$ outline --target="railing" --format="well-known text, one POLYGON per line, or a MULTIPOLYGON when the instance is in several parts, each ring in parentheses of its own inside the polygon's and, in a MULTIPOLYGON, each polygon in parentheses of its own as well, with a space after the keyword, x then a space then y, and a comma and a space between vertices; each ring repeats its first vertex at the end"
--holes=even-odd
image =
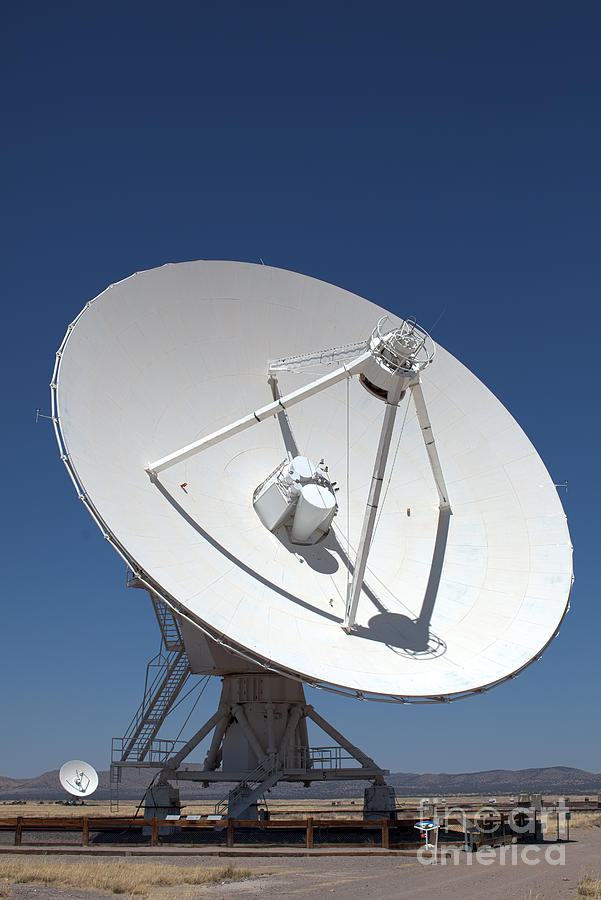
POLYGON ((355 358, 365 351, 367 341, 361 340, 356 342, 331 348, 322 349, 304 354, 269 361, 268 368, 269 373, 285 371, 292 372, 298 370, 302 371, 308 367, 315 365, 329 365, 355 358))
MULTIPOLYGON (((155 738, 151 742, 146 753, 144 762, 150 764, 161 765, 176 752, 184 746, 186 742, 181 740, 161 739, 155 738)), ((126 737, 112 739, 111 758, 112 764, 121 763, 134 766, 136 761, 132 761, 123 760, 123 754, 128 741, 126 737)))
POLYGON ((344 769, 346 762, 356 766, 356 760, 339 746, 330 746, 328 747, 320 747, 302 748, 289 751, 281 757, 283 769, 307 770, 312 769, 344 769))
POLYGON ((183 650, 184 646, 180 628, 177 620, 172 611, 164 601, 155 593, 129 568, 126 570, 126 586, 129 588, 137 588, 145 590, 149 593, 153 606, 156 618, 160 628, 166 650, 183 650))
POLYGON ((155 613, 163 638, 165 646, 167 650, 184 650, 184 645, 179 625, 171 610, 153 593, 151 597, 155 613))
POLYGON ((401 325, 388 331, 384 331, 384 324, 390 317, 384 316, 378 322, 371 335, 369 345, 374 355, 384 366, 392 371, 404 370, 416 373, 426 368, 435 356, 435 345, 428 333, 417 325, 415 319, 410 318, 403 320, 401 325))

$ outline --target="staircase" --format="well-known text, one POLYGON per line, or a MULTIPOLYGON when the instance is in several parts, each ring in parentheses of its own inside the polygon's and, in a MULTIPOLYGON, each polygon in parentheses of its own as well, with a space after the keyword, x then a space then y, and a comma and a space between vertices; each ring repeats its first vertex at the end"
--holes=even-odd
POLYGON ((222 817, 226 815, 230 818, 237 818, 244 810, 258 799, 268 790, 275 785, 282 775, 282 771, 276 754, 267 754, 254 770, 230 792, 228 796, 224 798, 215 805, 214 814, 222 817), (256 783, 255 787, 251 788, 251 783, 256 783))
POLYGON ((167 650, 178 650, 183 649, 183 642, 179 625, 170 608, 159 599, 155 594, 151 594, 151 598, 155 614, 163 639, 164 645, 167 650))
MULTIPOLYGON (((121 750, 118 757, 113 754, 113 763, 128 761, 132 763, 144 761, 163 723, 191 672, 178 621, 169 607, 134 574, 130 573, 127 578, 127 587, 148 589, 162 637, 161 651, 148 663, 143 699, 123 738, 113 740, 113 748, 121 750)), ((115 769, 114 783, 115 791, 120 780, 120 770, 115 769)), ((166 759, 171 749, 165 741, 164 754, 166 759)), ((111 771, 111 785, 114 776, 111 771)))
POLYGON ((190 666, 185 649, 169 651, 166 655, 159 654, 149 665, 149 673, 152 666, 158 669, 148 686, 148 674, 144 698, 123 738, 123 747, 122 760, 142 762, 152 743, 178 695, 183 687, 190 674, 190 666))

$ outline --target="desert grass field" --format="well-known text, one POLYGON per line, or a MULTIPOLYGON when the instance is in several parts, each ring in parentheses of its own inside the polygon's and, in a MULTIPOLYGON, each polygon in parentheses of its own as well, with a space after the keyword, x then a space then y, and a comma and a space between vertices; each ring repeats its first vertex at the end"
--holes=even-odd
MULTIPOLYGON (((11 885, 34 884, 63 889, 73 889, 106 892, 131 897, 156 893, 157 888, 179 888, 230 882, 249 878, 252 874, 249 869, 229 864, 181 866, 163 861, 140 863, 122 859, 108 861, 98 860, 59 861, 27 858, 0 859, 0 890, 4 887, 4 896, 10 896, 11 885)), ((177 890, 173 896, 182 896, 177 890)))
MULTIPOLYGON (((15 805, 5 802, 0 805, 0 817, 22 816, 99 817, 131 817, 144 814, 139 801, 120 800, 117 812, 111 810, 109 801, 89 799, 84 806, 66 806, 59 803, 28 801, 24 804, 15 805)), ((310 815, 328 816, 342 818, 363 818, 363 796, 357 796, 353 798, 321 799, 310 797, 303 799, 269 799, 267 805, 272 815, 303 818, 310 815)), ((444 808, 473 810, 481 808, 492 809, 496 807, 503 809, 514 805, 510 800, 510 795, 495 795, 496 804, 490 804, 490 795, 447 795, 443 802, 441 798, 397 797, 397 809, 418 810, 423 799, 435 805, 439 814, 444 815, 444 808)), ((573 827, 601 827, 601 810, 593 807, 587 810, 571 810, 571 822, 573 827)), ((182 815, 208 815, 214 813, 215 799, 195 800, 182 800, 182 815)), ((561 798, 546 794, 543 798, 544 807, 553 808, 561 798)), ((570 797, 570 803, 582 803, 585 799, 584 794, 570 797)))

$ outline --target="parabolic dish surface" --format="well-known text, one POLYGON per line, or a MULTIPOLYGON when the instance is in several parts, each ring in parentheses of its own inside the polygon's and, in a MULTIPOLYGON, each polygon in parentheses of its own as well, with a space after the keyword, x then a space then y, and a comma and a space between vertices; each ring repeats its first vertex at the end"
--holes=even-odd
MULTIPOLYGON (((290 409, 289 421, 300 452, 318 462, 323 457, 338 488, 339 513, 325 542, 309 549, 294 547, 262 526, 252 506, 252 493, 286 456, 280 423, 273 417, 161 473, 154 485, 143 467, 271 402, 267 361, 366 339, 386 310, 337 287, 281 269, 243 263, 202 261, 169 265, 137 274, 108 288, 86 307, 70 327, 58 355, 54 383, 58 437, 79 491, 114 545, 174 607, 215 638, 274 670, 356 692, 412 699, 449 697, 496 684, 531 662, 555 634, 567 607, 572 575, 572 549, 565 516, 555 488, 534 447, 506 409, 475 376, 439 345, 433 362, 422 374, 423 388, 452 509, 445 542, 434 551, 439 523, 438 497, 409 390, 397 414, 382 506, 358 609, 356 634, 341 629, 349 571, 358 543, 384 408, 354 376, 290 409)), ((333 369, 317 367, 302 372, 278 374, 282 395, 333 369)))
POLYGON ((91 765, 81 760, 71 760, 63 764, 59 772, 59 780, 63 788, 69 793, 75 796, 89 796, 95 792, 98 786, 99 781, 97 772, 91 765))

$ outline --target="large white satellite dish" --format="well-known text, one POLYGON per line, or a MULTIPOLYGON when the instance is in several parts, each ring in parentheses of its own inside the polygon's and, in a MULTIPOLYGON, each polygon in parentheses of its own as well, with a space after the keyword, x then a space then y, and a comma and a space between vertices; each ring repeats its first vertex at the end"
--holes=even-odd
MULTIPOLYGON (((140 579, 180 615, 222 645, 269 670, 367 697, 437 701, 485 689, 514 675, 536 658, 556 633, 567 608, 572 576, 570 535, 556 489, 533 445, 506 409, 470 371, 418 329, 351 292, 292 272, 247 263, 198 261, 141 272, 110 287, 87 305, 69 328, 58 354, 52 389, 55 422, 61 453, 81 497, 104 533, 140 579), (294 457, 314 469, 302 500, 294 497, 294 517, 280 527, 282 479, 294 457), (401 331, 419 338, 412 357, 401 331), (279 485, 261 505, 255 500, 279 479, 279 485), (378 492, 371 521, 365 508, 378 492), (302 541, 292 539, 296 518, 302 541)), ((294 475, 297 494, 304 484, 294 475)))
POLYGON ((59 772, 59 779, 62 787, 70 794, 81 797, 89 796, 95 792, 98 786, 99 781, 97 772, 90 764, 81 760, 71 760, 63 764, 59 772))
POLYGON ((144 699, 123 738, 114 739, 110 784, 118 784, 122 766, 160 766, 160 777, 146 798, 146 815, 179 814, 179 798, 171 781, 239 782, 214 812, 256 819, 258 798, 280 780, 302 783, 339 778, 371 781, 364 800, 364 817, 396 816, 394 793, 379 766, 306 703, 302 681, 360 697, 403 702, 442 702, 486 690, 519 672, 541 653, 558 629, 567 607, 572 577, 570 533, 553 483, 527 436, 487 388, 418 326, 339 288, 291 272, 251 264, 205 261, 167 266, 132 276, 90 301, 69 328, 57 355, 52 385, 52 416, 62 457, 79 495, 106 537, 134 572, 129 584, 148 589, 162 635, 161 654, 149 663, 144 699), (181 747, 157 736, 191 672, 224 677, 219 707, 181 747), (202 770, 182 768, 183 760, 213 732, 202 770), (335 746, 309 746, 308 719, 333 740, 335 746))

